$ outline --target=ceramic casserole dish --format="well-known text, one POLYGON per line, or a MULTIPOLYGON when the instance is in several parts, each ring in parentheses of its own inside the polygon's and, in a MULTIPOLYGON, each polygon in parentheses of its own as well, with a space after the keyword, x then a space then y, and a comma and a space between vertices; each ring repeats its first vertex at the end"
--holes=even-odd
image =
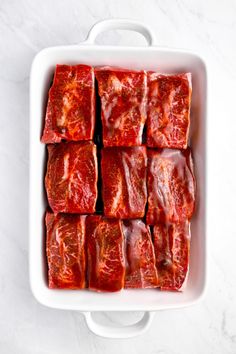
POLYGON ((155 46, 153 33, 144 25, 136 21, 116 19, 118 20, 107 20, 97 23, 90 31, 86 41, 78 45, 62 46, 47 48, 37 54, 32 65, 30 81, 30 179, 29 208, 29 231, 30 281, 33 294, 40 303, 51 308, 79 311, 84 314, 88 326, 95 333, 102 336, 119 338, 124 337, 130 337, 144 332, 149 326, 156 311, 165 309, 178 308, 193 304, 202 297, 206 282, 206 229, 205 225, 206 213, 206 119, 207 87, 206 66, 203 60, 198 55, 185 51, 155 46), (115 293, 98 293, 90 291, 50 290, 47 284, 47 269, 45 251, 44 215, 47 206, 44 188, 44 180, 46 160, 46 146, 40 142, 48 92, 56 64, 86 64, 94 66, 107 65, 134 69, 157 70, 163 73, 174 73, 191 72, 193 89, 192 97, 190 143, 193 153, 197 186, 197 196, 195 213, 191 223, 191 243, 190 266, 187 285, 183 292, 171 292, 152 289, 125 290, 115 293), (140 33, 146 38, 148 45, 141 47, 123 47, 96 45, 95 40, 99 33, 111 29, 122 29, 136 31, 140 33), (142 319, 137 323, 128 326, 106 327, 94 321, 92 315, 93 311, 145 311, 142 319))

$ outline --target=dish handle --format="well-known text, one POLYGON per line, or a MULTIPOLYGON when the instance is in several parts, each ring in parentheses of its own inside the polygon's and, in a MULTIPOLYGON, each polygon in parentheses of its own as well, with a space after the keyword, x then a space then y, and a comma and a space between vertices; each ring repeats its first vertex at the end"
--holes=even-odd
POLYGON ((154 44, 154 35, 153 33, 147 26, 140 22, 134 20, 126 19, 105 19, 107 20, 100 21, 94 24, 92 28, 90 30, 88 34, 87 39, 82 43, 85 44, 95 44, 95 41, 98 35, 103 32, 116 29, 117 30, 128 30, 137 32, 143 35, 145 38, 149 46, 153 46, 154 44))
POLYGON ((129 338, 137 336, 143 334, 150 326, 156 312, 144 312, 142 318, 137 322, 130 325, 123 325, 125 326, 120 325, 114 326, 106 326, 99 323, 93 319, 92 312, 82 312, 85 317, 86 323, 90 331, 91 331, 96 335, 101 337, 110 338, 129 338))

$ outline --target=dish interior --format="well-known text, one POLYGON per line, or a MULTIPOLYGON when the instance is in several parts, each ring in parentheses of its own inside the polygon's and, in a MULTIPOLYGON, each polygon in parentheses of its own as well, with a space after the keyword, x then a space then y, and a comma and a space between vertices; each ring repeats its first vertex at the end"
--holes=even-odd
POLYGON ((29 213, 30 259, 30 279, 32 291, 39 302, 49 307, 87 311, 132 311, 152 311, 160 309, 178 307, 189 305, 197 301, 203 293, 205 287, 206 267, 205 211, 206 197, 205 191, 206 157, 206 66, 200 57, 190 53, 161 49, 157 47, 129 48, 125 47, 108 47, 81 45, 80 46, 58 47, 43 50, 36 56, 32 65, 30 95, 30 206, 29 213), (190 143, 193 153, 197 186, 196 208, 191 224, 191 238, 190 267, 187 284, 183 292, 172 292, 149 289, 124 290, 116 293, 100 293, 84 290, 49 290, 47 283, 47 269, 45 253, 45 240, 44 217, 47 204, 44 189, 44 181, 46 158, 46 146, 40 142, 43 126, 48 92, 56 64, 86 64, 95 66, 106 65, 135 69, 153 70, 162 73, 176 73, 191 72, 193 89, 192 95, 191 116, 190 143))

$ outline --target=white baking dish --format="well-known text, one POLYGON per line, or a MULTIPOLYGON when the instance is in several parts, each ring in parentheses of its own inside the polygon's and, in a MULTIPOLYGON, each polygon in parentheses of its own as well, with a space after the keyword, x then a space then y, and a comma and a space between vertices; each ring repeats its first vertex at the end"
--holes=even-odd
POLYGON ((206 96, 207 92, 206 67, 203 60, 197 55, 181 50, 162 48, 154 45, 154 37, 151 31, 145 26, 134 21, 126 20, 106 20, 95 25, 91 30, 86 41, 78 45, 54 47, 45 49, 36 55, 32 65, 30 83, 30 191, 29 224, 30 246, 30 281, 33 294, 40 303, 53 308, 81 311, 85 315, 87 323, 91 330, 100 336, 115 337, 129 337, 143 332, 150 324, 155 310, 177 308, 193 304, 200 299, 205 289, 206 277, 206 237, 205 226, 206 204, 206 96), (79 63, 94 65, 111 65, 134 69, 158 70, 163 73, 191 72, 193 80, 193 93, 192 98, 190 143, 193 151, 197 184, 197 197, 196 210, 192 223, 192 237, 191 246, 190 269, 187 285, 184 292, 163 292, 156 290, 126 290, 116 293, 97 293, 90 291, 50 290, 47 285, 45 250, 44 215, 47 203, 46 203, 43 183, 45 171, 46 148, 40 141, 48 92, 54 69, 56 64, 77 64, 79 63), (139 31, 146 39, 149 45, 145 47, 126 47, 102 46, 94 44, 96 36, 102 31, 115 28, 139 31), (95 322, 90 313, 94 311, 145 311, 143 318, 136 324, 126 327, 107 328, 95 322))

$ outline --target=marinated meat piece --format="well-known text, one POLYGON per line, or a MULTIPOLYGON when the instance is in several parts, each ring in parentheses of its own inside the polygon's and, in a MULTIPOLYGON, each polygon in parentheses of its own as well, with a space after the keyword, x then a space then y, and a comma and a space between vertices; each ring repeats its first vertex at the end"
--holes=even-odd
POLYGON ((148 150, 148 170, 147 174, 148 186, 148 200, 147 223, 151 225, 161 222, 176 222, 183 221, 186 219, 190 219, 194 211, 195 197, 195 183, 191 153, 189 148, 186 150, 173 150, 169 149, 157 150, 148 150))
POLYGON ((159 280, 159 285, 162 290, 181 290, 181 286, 182 287, 187 276, 189 265, 190 234, 190 228, 189 221, 185 221, 185 222, 177 224, 159 224, 154 226, 154 244, 156 259, 156 264, 159 280))
POLYGON ((144 224, 141 220, 127 220, 123 222, 123 229, 125 240, 126 269, 125 282, 125 288, 153 288, 157 287, 158 283, 158 278, 156 268, 156 264, 154 250, 153 246, 150 232, 149 227, 144 224))
POLYGON ((146 119, 147 93, 147 75, 145 71, 136 71, 107 67, 95 68, 95 76, 98 81, 99 95, 101 98, 102 122, 103 126, 103 142, 104 146, 136 146, 142 144, 142 135, 144 126, 146 119))
POLYGON ((41 141, 44 143, 59 143, 63 139, 70 141, 89 140, 93 138, 95 122, 95 97, 94 70, 91 66, 83 65, 70 66, 64 65, 57 65, 52 86, 49 91, 48 101, 43 135, 41 141))
POLYGON ((191 82, 191 74, 165 75, 149 72, 148 75, 148 107, 147 130, 147 146, 151 147, 170 148, 176 148, 183 149, 187 148, 190 120, 190 111, 192 87, 191 82))
POLYGON ((124 240, 121 225, 121 221, 112 219, 107 219, 101 216, 96 215, 87 217, 86 222, 86 236, 87 242, 88 264, 88 286, 91 290, 112 292, 121 290, 124 286, 125 267, 124 252, 124 240))
POLYGON ((48 263, 48 270, 49 288, 74 289, 81 289, 85 287, 85 216, 69 215, 46 213, 47 241, 46 248, 48 263))
POLYGON ((102 190, 105 216, 124 219, 129 218, 140 218, 144 216, 147 196, 146 183, 146 170, 147 162, 146 149, 143 145, 139 147, 123 147, 103 148, 102 153, 101 169, 102 171, 102 190))
POLYGON ((96 146, 91 142, 61 142, 63 143, 52 145, 48 145, 48 156, 47 171, 45 179, 45 183, 49 205, 55 213, 61 212, 68 213, 78 213, 82 214, 93 213, 95 210, 97 195, 97 167, 96 146))

